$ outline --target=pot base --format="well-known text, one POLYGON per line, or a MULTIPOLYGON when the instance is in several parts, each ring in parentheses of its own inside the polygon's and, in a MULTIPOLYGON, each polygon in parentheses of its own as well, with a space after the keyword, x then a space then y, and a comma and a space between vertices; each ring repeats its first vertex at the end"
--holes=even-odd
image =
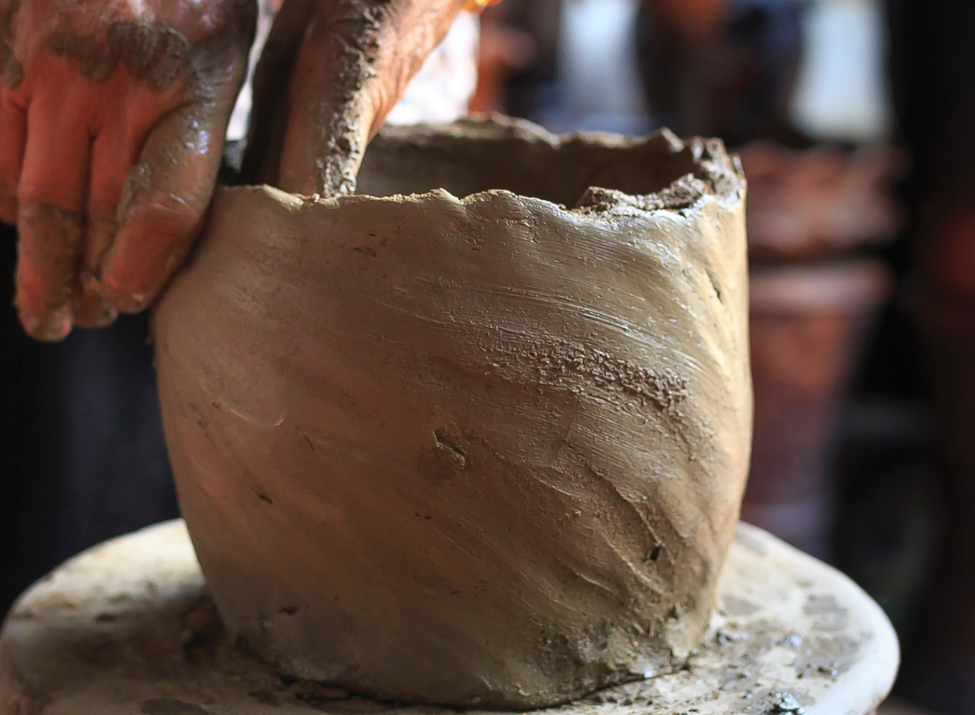
MULTIPOLYGON (((139 713, 147 715, 293 715, 371 713, 394 715, 452 715, 457 710, 378 703, 314 683, 281 678, 272 668, 232 647, 206 593, 204 581, 183 523, 179 520, 108 542, 67 563, 27 591, 9 615, 0 638, 0 715, 139 713)), ((845 576, 756 528, 740 524, 719 583, 719 607, 704 645, 690 657, 685 669, 606 689, 556 710, 562 715, 660 715, 678 712, 725 713, 801 713, 816 715, 871 714, 889 691, 898 665, 898 645, 893 630, 879 607, 845 576)))

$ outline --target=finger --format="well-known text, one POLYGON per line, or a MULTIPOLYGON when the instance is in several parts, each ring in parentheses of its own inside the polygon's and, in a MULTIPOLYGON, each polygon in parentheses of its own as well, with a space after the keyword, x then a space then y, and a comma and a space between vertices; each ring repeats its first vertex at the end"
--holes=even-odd
POLYGON ((104 295, 98 275, 100 262, 109 249, 116 234, 117 223, 111 215, 103 214, 88 214, 86 224, 86 228, 78 275, 74 307, 74 319, 76 326, 84 328, 94 328, 105 327, 115 322, 118 313, 104 295))
POLYGON ((280 162, 279 186, 286 191, 308 194, 317 193, 327 196, 354 192, 358 170, 367 144, 373 131, 377 130, 427 56, 444 37, 462 6, 460 0, 436 0, 429 3, 402 3, 398 12, 378 12, 371 22, 363 22, 354 10, 319 3, 317 12, 309 26, 296 64, 289 96, 290 111, 280 162), (388 31, 396 40, 385 44, 377 41, 388 31))
POLYGON ((106 129, 96 139, 92 149, 91 174, 87 206, 87 227, 79 272, 79 291, 75 306, 75 321, 78 326, 87 328, 102 327, 116 320, 117 312, 104 295, 100 278, 100 267, 117 234, 118 226, 118 209, 128 172, 138 162, 140 146, 132 139, 133 133, 116 126, 106 129))
POLYGON ((213 104, 193 104, 175 110, 166 116, 151 133, 141 154, 139 162, 129 173, 124 186, 118 215, 119 225, 117 234, 101 265, 101 287, 109 303, 120 312, 140 312, 151 302, 185 258, 201 229, 213 191, 222 153, 225 133, 232 102, 222 102, 218 111, 213 104))
POLYGON ((246 149, 242 167, 242 176, 247 182, 278 185, 278 173, 282 149, 290 108, 288 97, 295 64, 315 8, 314 0, 287 0, 277 14, 255 70, 252 83, 253 97, 246 149))
POLYGON ((11 101, 8 92, 3 91, 0 100, 0 221, 10 224, 17 224, 17 189, 21 172, 26 139, 26 116, 24 110, 11 101))
POLYGON ((362 43, 361 37, 343 38, 338 44, 343 48, 336 57, 334 29, 316 18, 309 32, 295 68, 290 96, 291 111, 288 120, 281 154, 279 188, 304 195, 319 193, 326 197, 354 192, 359 168, 376 112, 373 97, 367 88, 374 83, 361 80, 372 72, 366 57, 355 49, 362 43))
POLYGON ((35 102, 27 112, 29 130, 18 192, 18 260, 15 303, 25 330, 36 339, 47 341, 62 340, 70 332, 73 322, 72 300, 85 223, 83 213, 87 188, 91 141, 84 126, 60 107, 35 102))

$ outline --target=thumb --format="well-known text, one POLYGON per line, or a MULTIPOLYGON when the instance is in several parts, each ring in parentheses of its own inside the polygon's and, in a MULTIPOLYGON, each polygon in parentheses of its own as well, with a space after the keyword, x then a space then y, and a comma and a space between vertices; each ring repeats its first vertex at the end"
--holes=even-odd
POLYGON ((251 161, 245 161, 245 176, 274 184, 285 191, 329 196, 354 192, 357 173, 369 138, 398 99, 431 50, 442 40, 465 0, 335 0, 329 4, 314 0, 289 0, 279 16, 255 78, 255 119, 250 137, 251 161), (281 76, 290 76, 290 83, 281 83, 281 76))
POLYGON ((355 193, 357 173, 367 144, 375 113, 370 89, 376 74, 368 55, 371 45, 378 43, 378 28, 370 28, 368 20, 331 18, 332 23, 317 16, 310 26, 295 67, 290 95, 291 110, 284 135, 279 168, 279 187, 286 191, 308 194, 315 193, 330 196, 355 193))
POLYGON ((378 42, 372 14, 359 3, 334 3, 328 11, 322 10, 318 0, 288 0, 278 15, 255 73, 253 113, 242 173, 247 181, 267 183, 295 193, 331 195, 354 192, 358 168, 372 122, 367 84, 376 74, 371 66, 378 42))

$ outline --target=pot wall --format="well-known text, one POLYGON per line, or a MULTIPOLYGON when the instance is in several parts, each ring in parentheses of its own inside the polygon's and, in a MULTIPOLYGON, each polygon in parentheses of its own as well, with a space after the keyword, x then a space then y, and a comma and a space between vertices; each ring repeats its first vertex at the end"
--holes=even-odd
POLYGON ((589 191, 574 210, 505 190, 455 197, 443 189, 420 195, 306 200, 265 187, 220 190, 200 249, 162 301, 155 316, 158 373, 166 433, 184 514, 211 592, 233 636, 284 671, 382 699, 513 708, 555 705, 609 684, 666 670, 701 639, 711 615, 717 577, 735 527, 748 464, 752 414, 748 353, 743 179, 718 143, 682 143, 666 134, 638 143, 585 138, 564 143, 525 124, 466 122, 454 127, 393 132, 371 149, 362 186, 386 192, 438 185, 463 195, 489 187, 579 197, 595 176, 606 190, 589 191))

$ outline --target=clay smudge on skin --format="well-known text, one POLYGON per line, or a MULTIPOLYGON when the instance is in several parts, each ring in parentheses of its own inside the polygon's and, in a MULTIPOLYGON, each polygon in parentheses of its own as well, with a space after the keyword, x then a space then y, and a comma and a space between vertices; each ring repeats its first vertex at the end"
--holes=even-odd
POLYGON ((105 47, 104 43, 92 36, 80 36, 73 33, 61 32, 53 35, 49 42, 51 51, 58 57, 71 60, 77 62, 82 73, 89 80, 96 83, 105 82, 116 67, 119 60, 105 47))
POLYGON ((166 89, 173 83, 186 66, 191 52, 191 44, 184 35, 172 27, 136 21, 120 21, 109 26, 107 38, 110 51, 134 77, 146 80, 150 86, 158 90, 166 89))
POLYGON ((173 27, 160 23, 150 23, 135 21, 116 21, 109 26, 105 41, 92 35, 83 36, 68 32, 55 33, 50 40, 51 51, 57 56, 77 62, 83 75, 93 83, 105 82, 121 63, 133 77, 146 82, 155 91, 167 90, 184 71, 188 64, 192 46, 185 36, 173 27))
POLYGON ((179 32, 171 28, 163 27, 159 32, 154 62, 150 65, 146 72, 146 76, 150 86, 160 90, 166 89, 174 83, 187 64, 192 49, 188 40, 179 32))
MULTIPOLYGON (((44 239, 36 244, 42 256, 67 256, 72 261, 79 248, 78 243, 87 221, 84 213, 66 209, 49 202, 31 202, 22 204, 19 211, 18 222, 22 232, 30 232, 36 238, 44 239)), ((67 271, 61 291, 70 298, 73 287, 73 271, 67 271)), ((58 299, 50 305, 51 309, 60 306, 62 300, 58 299)), ((45 268, 50 271, 50 258, 45 268)), ((19 245, 23 248, 25 242, 21 241, 19 245)))
POLYGON ((326 196, 354 194, 359 164, 364 150, 362 124, 362 110, 356 99, 361 93, 366 82, 375 75, 374 65, 378 57, 380 32, 387 19, 388 9, 381 4, 377 7, 368 2, 349 2, 345 16, 335 20, 335 27, 340 29, 332 33, 332 41, 338 60, 337 80, 334 88, 316 108, 315 126, 324 145, 313 145, 310 149, 313 153, 313 164, 317 173, 317 182, 326 196))
POLYGON ((5 9, 0 10, 0 37, 8 41, 12 38, 13 34, 12 28, 21 5, 21 0, 11 0, 7 4, 5 9))
POLYGON ((15 56, 12 47, 14 33, 13 28, 20 5, 20 0, 12 0, 9 4, 0 14, 0 71, 4 88, 15 90, 22 84, 24 77, 24 70, 22 65, 15 56))
POLYGON ((0 73, 2 77, 3 86, 11 90, 16 90, 22 84, 24 77, 24 69, 22 64, 16 59, 10 46, 4 42, 0 42, 0 73))
POLYGON ((18 246, 19 260, 46 278, 42 306, 29 306, 17 303, 29 333, 41 339, 60 339, 71 320, 72 311, 71 300, 74 290, 75 268, 86 220, 82 213, 65 209, 49 202, 32 202, 21 205, 18 218, 21 236, 18 246))
POLYGON ((187 76, 188 84, 198 92, 210 84, 221 83, 234 73, 245 52, 241 49, 245 43, 240 40, 250 31, 246 15, 238 22, 231 22, 206 39, 192 44, 182 32, 169 25, 133 20, 116 21, 109 26, 104 40, 93 35, 81 36, 70 32, 55 33, 50 40, 50 46, 55 55, 78 63, 84 77, 95 83, 105 82, 120 64, 134 77, 144 82, 155 91, 167 91, 180 77, 187 76))
POLYGON ((152 185, 152 167, 146 162, 142 162, 131 169, 124 184, 122 196, 118 206, 117 221, 120 225, 141 194, 150 189, 152 185))
POLYGON ((57 221, 80 226, 84 224, 85 218, 84 213, 63 208, 53 203, 39 201, 25 204, 20 213, 20 219, 27 222, 40 221, 57 221))

